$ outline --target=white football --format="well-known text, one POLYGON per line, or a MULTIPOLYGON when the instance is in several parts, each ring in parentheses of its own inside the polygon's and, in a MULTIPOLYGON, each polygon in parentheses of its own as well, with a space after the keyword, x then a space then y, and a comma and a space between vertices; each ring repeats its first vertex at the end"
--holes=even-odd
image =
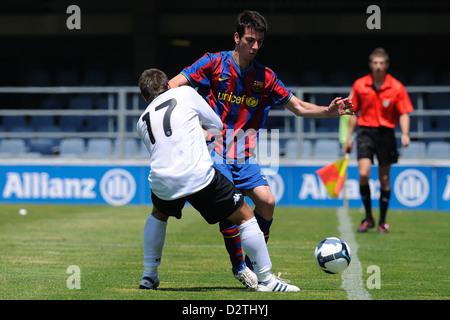
POLYGON ((350 263, 351 259, 351 253, 350 248, 345 241, 335 237, 329 237, 321 241, 317 246, 315 250, 315 260, 320 269, 327 273, 334 274, 340 273, 346 269, 350 263))

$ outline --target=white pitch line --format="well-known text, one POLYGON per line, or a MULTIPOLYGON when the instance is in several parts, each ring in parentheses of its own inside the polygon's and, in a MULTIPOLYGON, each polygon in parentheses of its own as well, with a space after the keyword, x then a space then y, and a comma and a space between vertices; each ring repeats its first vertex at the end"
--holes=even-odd
POLYGON ((347 208, 338 208, 337 213, 338 221, 339 225, 338 229, 341 234, 341 238, 349 245, 351 252, 351 262, 349 266, 342 274, 342 283, 341 287, 347 292, 347 296, 349 300, 371 300, 371 296, 364 286, 362 278, 363 274, 361 264, 358 258, 357 253, 359 246, 355 239, 355 235, 353 229, 353 225, 349 216, 347 208))

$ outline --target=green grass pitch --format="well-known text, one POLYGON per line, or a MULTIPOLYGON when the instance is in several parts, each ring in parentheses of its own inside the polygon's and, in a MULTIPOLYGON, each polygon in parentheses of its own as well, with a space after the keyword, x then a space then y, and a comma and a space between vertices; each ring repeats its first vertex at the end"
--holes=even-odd
MULTIPOLYGON (((301 288, 300 293, 266 293, 249 291, 234 279, 226 251, 217 225, 209 225, 190 207, 185 207, 182 220, 170 219, 160 269, 160 287, 157 291, 137 290, 142 273, 142 231, 151 208, 139 206, 114 207, 100 206, 25 205, 2 205, 0 212, 0 300, 278 300, 345 300, 348 296, 343 288, 341 275, 330 275, 319 270, 314 261, 314 248, 324 237, 339 236, 336 209, 277 207, 268 247, 274 271, 301 288), (68 289, 68 280, 74 274, 67 269, 73 265, 79 268, 79 288, 68 289), (21 215, 17 212, 23 207, 27 209, 28 215, 21 215)), ((450 213, 426 211, 408 211, 390 210, 388 218, 392 233, 379 235, 374 229, 365 234, 354 234, 359 248, 357 254, 361 264, 363 284, 373 300, 448 300, 450 296, 450 213), (372 274, 366 270, 372 265, 379 266, 381 288, 369 289, 366 284, 372 274)), ((360 210, 349 210, 354 231, 362 218, 360 210)))

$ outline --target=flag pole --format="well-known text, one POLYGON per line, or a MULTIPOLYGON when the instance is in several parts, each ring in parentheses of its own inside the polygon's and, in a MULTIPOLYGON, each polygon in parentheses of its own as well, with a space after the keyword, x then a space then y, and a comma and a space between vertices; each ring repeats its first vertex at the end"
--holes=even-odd
MULTIPOLYGON (((345 173, 345 176, 343 188, 343 208, 347 213, 349 208, 348 197, 348 188, 347 184, 348 178, 348 168, 345 173)), ((345 158, 348 159, 349 159, 349 153, 346 152, 345 154, 345 158)))
MULTIPOLYGON (((339 122, 339 142, 343 148, 346 144, 347 139, 348 135, 348 131, 350 116, 348 115, 344 115, 340 117, 339 122)), ((346 170, 343 188, 343 207, 347 212, 349 207, 348 198, 348 188, 347 184, 348 178, 348 170, 346 170)), ((343 150, 344 155, 346 159, 349 159, 349 154, 348 150, 343 150)))

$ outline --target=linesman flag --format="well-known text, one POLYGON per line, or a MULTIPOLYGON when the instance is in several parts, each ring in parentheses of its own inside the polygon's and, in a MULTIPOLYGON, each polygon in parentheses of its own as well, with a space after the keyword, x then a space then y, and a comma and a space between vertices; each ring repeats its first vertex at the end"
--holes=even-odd
POLYGON ((345 179, 346 172, 349 158, 347 154, 343 159, 338 161, 334 163, 329 164, 317 170, 316 173, 321 179, 325 186, 331 198, 337 198, 341 192, 345 179))

